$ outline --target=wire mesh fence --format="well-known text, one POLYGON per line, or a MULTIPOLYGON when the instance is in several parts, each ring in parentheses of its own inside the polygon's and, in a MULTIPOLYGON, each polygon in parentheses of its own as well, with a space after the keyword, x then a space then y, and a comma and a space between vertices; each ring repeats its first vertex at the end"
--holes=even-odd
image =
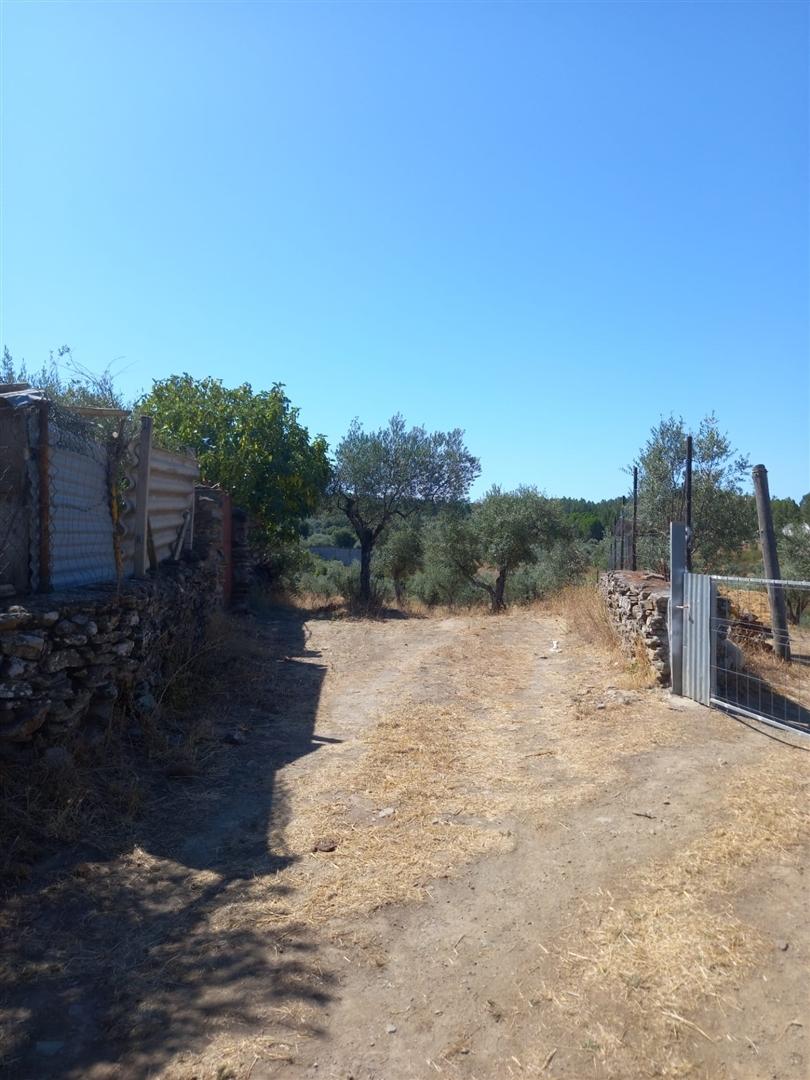
POLYGON ((711 625, 713 640, 712 673, 712 693, 715 701, 747 714, 786 727, 810 733, 810 582, 712 576, 716 595, 711 625), (781 602, 788 615, 786 629, 781 628, 781 619, 773 617, 781 602))
POLYGON ((117 575, 111 503, 114 494, 110 469, 110 457, 106 444, 99 440, 93 425, 68 410, 52 408, 48 429, 48 447, 50 562, 50 584, 56 589, 115 580, 117 575))
POLYGON ((148 549, 147 570, 168 559, 175 561, 193 544, 194 489, 200 473, 195 457, 188 453, 173 453, 151 446, 151 426, 146 468, 141 468, 134 452, 128 414, 122 410, 90 407, 68 408, 47 400, 39 390, 17 386, 0 388, 0 592, 2 596, 112 582, 145 571, 134 564, 135 504, 141 505, 143 543, 148 549))

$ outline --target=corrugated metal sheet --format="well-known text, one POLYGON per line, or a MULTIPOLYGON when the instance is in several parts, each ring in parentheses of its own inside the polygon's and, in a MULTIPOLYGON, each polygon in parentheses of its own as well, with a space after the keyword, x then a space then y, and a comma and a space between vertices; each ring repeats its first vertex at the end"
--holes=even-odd
POLYGON ((51 583, 55 589, 112 581, 117 577, 113 543, 113 530, 109 499, 106 452, 103 447, 89 442, 80 451, 58 443, 52 436, 49 459, 51 486, 50 530, 51 534, 51 583))
MULTIPOLYGON (((184 546, 190 546, 193 538, 193 520, 194 488, 199 478, 199 467, 194 455, 175 453, 152 446, 150 464, 148 515, 157 562, 170 557, 182 529, 187 514, 189 518, 184 539, 184 546)), ((121 522, 123 532, 121 546, 125 572, 132 575, 134 552, 134 527, 137 475, 137 461, 133 462, 128 478, 130 485, 125 493, 125 507, 121 522)))
POLYGON ((683 691, 684 695, 705 705, 709 705, 711 696, 711 631, 712 583, 709 576, 685 573, 684 578, 683 691))
POLYGON ((186 530, 185 543, 190 546, 193 529, 193 519, 194 488, 199 476, 199 468, 194 456, 174 453, 153 447, 151 457, 148 515, 158 563, 171 555, 184 524, 185 518, 189 518, 186 530))

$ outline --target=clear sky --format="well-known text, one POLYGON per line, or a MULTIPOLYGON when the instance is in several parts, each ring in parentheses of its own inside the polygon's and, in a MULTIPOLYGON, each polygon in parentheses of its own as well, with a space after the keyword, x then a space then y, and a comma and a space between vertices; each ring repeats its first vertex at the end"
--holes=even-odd
POLYGON ((65 342, 90 369, 112 364, 129 396, 149 387, 151 379, 182 371, 265 387, 282 381, 309 428, 335 443, 355 415, 374 428, 396 411, 431 428, 463 427, 484 471, 479 485, 535 483, 550 493, 602 498, 626 489, 622 471, 661 414, 680 413, 692 424, 714 409, 737 447, 768 466, 773 494, 799 496, 810 489, 810 359, 808 249, 808 5, 804 3, 370 3, 2 2, 2 338, 15 356, 36 364, 65 342))

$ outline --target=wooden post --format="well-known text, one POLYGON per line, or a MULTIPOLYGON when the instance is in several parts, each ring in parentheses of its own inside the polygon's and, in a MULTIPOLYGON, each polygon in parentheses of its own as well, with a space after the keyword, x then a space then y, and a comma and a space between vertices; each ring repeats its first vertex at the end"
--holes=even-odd
POLYGON ((620 569, 625 570, 625 528, 624 509, 626 500, 625 496, 622 496, 622 508, 620 512, 620 569))
POLYGON ((686 570, 692 573, 692 482, 693 460, 693 437, 687 435, 686 457, 685 492, 686 556, 686 570))
POLYGON ((49 463, 49 402, 43 399, 38 406, 38 500, 39 522, 38 551, 38 592, 47 593, 51 588, 50 486, 49 463))
MULTIPOLYGON (((759 464, 753 468, 752 475, 756 500, 760 544, 763 558, 765 577, 771 580, 779 580, 780 573, 769 491, 767 471, 764 465, 759 464)), ((790 642, 788 630, 785 592, 782 586, 768 585, 768 592, 772 624, 774 653, 780 658, 790 662, 790 642)))
POLYGON ((632 537, 631 568, 633 571, 637 570, 637 530, 638 508, 638 467, 633 467, 633 504, 632 537))
POLYGON ((139 440, 135 492, 134 551, 134 576, 144 578, 148 562, 148 512, 151 450, 152 442, 152 418, 148 416, 140 416, 141 427, 139 440))

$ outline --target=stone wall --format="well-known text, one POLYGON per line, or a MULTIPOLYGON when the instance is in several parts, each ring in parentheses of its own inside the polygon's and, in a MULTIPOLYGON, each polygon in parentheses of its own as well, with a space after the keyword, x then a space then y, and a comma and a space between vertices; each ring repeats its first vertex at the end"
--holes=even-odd
POLYGON ((629 656, 636 656, 639 645, 643 648, 660 684, 668 685, 670 681, 669 648, 667 617, 670 592, 670 584, 663 577, 639 571, 613 571, 600 575, 599 585, 623 651, 629 656))
POLYGON ((144 580, 28 597, 0 608, 0 754, 34 753, 77 737, 91 743, 103 740, 115 716, 153 711, 167 675, 179 658, 188 657, 204 643, 209 615, 223 606, 222 516, 213 500, 213 513, 200 515, 194 550, 179 562, 166 562, 144 580))

